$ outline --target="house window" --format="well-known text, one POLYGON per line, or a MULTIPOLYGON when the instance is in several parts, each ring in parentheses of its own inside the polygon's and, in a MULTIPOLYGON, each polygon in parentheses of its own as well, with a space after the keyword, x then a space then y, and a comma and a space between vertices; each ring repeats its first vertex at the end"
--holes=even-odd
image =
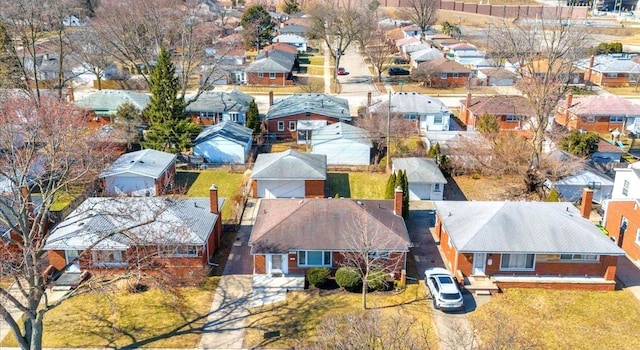
POLYGON ((596 116, 587 116, 586 118, 586 122, 590 123, 594 123, 596 120, 596 116))
POLYGON ((628 180, 624 180, 623 184, 622 193, 624 196, 628 196, 629 191, 630 183, 628 180))
POLYGON ((285 125, 284 121, 278 121, 277 124, 278 131, 284 131, 285 129, 285 125))
POLYGON ((518 117, 515 115, 506 115, 506 122, 516 122, 518 121, 518 117))
POLYGON ((127 265, 123 258, 125 255, 124 251, 116 250, 93 250, 92 253, 93 266, 118 266, 127 265))
POLYGON ((269 73, 269 78, 273 80, 274 79, 276 78, 276 73, 272 72, 269 73))
POLYGON ((440 77, 442 80, 446 80, 447 78, 447 73, 445 72, 441 73, 440 72, 440 77))
POLYGON ((404 119, 407 120, 416 120, 417 118, 416 114, 405 114, 404 119))
POLYGON ((158 251, 160 255, 169 256, 197 256, 198 254, 197 246, 189 245, 168 245, 166 246, 158 246, 158 251))
POLYGON ((443 122, 443 116, 441 115, 435 115, 434 118, 434 124, 442 124, 443 122))
POLYGON ((296 121, 289 121, 289 130, 291 131, 295 131, 296 129, 296 121))
POLYGON ((258 78, 263 78, 264 76, 265 75, 261 72, 258 73, 258 78))
POLYGON ((599 258, 598 255, 592 254, 561 254, 560 259, 562 261, 598 261, 599 258))
POLYGON ((635 241, 637 245, 640 245, 640 229, 639 227, 636 231, 636 236, 635 241))
POLYGON ((229 115, 230 121, 234 122, 238 122, 238 113, 236 112, 233 112, 229 113, 229 115))
POLYGON ((372 251, 368 253, 369 259, 389 259, 390 257, 390 252, 386 251, 372 251))
POLYGON ((611 116, 610 119, 610 123, 623 123, 624 121, 624 116, 611 116))
POLYGON ((625 233, 628 226, 628 220, 623 216, 621 219, 620 227, 619 232, 620 232, 620 236, 623 236, 625 233))
POLYGON ((501 270, 533 270, 534 268, 535 254, 502 254, 500 266, 501 270))
POLYGON ((616 78, 618 77, 618 73, 606 73, 606 77, 609 78, 616 78))
POLYGON ((451 74, 452 78, 458 78, 459 76, 459 74, 457 73, 453 73, 451 74))
POLYGON ((434 184, 434 192, 440 192, 440 185, 441 184, 438 183, 434 184))
POLYGON ((331 266, 331 251, 298 251, 298 266, 331 266))

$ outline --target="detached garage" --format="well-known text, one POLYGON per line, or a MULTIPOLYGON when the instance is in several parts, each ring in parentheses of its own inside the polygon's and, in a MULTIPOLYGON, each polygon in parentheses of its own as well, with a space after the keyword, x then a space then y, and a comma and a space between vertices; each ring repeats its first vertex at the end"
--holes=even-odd
POLYGON ((392 171, 396 172, 401 169, 406 171, 409 187, 409 200, 443 200, 444 186, 447 181, 434 160, 429 158, 420 158, 412 157, 410 158, 398 158, 392 159, 392 171))
POLYGON ((252 196, 259 198, 305 198, 324 197, 324 186, 326 179, 327 160, 325 155, 317 155, 289 150, 284 152, 277 153, 261 154, 257 157, 251 177, 252 189, 252 196))
POLYGON ((370 165, 372 143, 366 130, 342 122, 338 122, 313 131, 311 141, 312 153, 317 154, 324 154, 327 158, 327 164, 332 165, 370 165))
POLYGON ((162 195, 165 189, 173 184, 175 176, 175 169, 176 155, 149 149, 128 153, 121 156, 108 168, 99 175, 105 195, 110 196, 155 196, 162 195))

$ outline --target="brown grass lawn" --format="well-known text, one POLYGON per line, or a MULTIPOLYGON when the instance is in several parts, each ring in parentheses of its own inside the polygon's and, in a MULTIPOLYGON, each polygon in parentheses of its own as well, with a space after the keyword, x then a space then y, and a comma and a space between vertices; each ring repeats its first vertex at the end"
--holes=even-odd
MULTIPOLYGON (((244 346, 248 348, 288 348, 295 346, 302 348, 312 342, 316 334, 316 330, 323 320, 329 318, 333 315, 360 312, 361 298, 360 293, 340 292, 325 294, 320 294, 308 291, 289 292, 285 302, 280 303, 253 310, 246 323, 245 341, 244 346), (264 340, 264 332, 280 332, 280 337, 264 340)), ((400 313, 415 320, 412 332, 419 332, 423 325, 428 329, 433 329, 433 321, 431 313, 430 303, 425 297, 425 287, 421 284, 408 285, 404 292, 397 294, 392 292, 380 293, 369 293, 367 299, 369 308, 376 309, 388 315, 400 313)), ((430 344, 435 344, 434 337, 434 332, 430 331, 430 344)))
POLYGON ((640 86, 636 87, 634 84, 633 86, 625 87, 602 87, 602 89, 615 95, 638 96, 640 96, 640 86))
POLYGON ((512 289, 493 297, 491 301, 470 314, 469 318, 476 328, 482 330, 487 328, 493 330, 489 332, 480 332, 481 341, 491 344, 493 335, 504 335, 514 330, 520 339, 533 340, 539 349, 640 349, 640 340, 637 336, 640 325, 640 303, 629 291, 597 292, 575 291, 559 291, 539 289, 512 289))
POLYGON ((509 193, 513 191, 523 190, 523 183, 521 178, 517 176, 504 176, 500 177, 490 176, 482 176, 478 179, 474 179, 468 175, 464 175, 462 176, 454 176, 453 179, 461 190, 464 193, 468 200, 487 201, 492 200, 504 200, 509 198, 509 193))
MULTIPOLYGON (((157 289, 152 289, 135 295, 124 292, 101 293, 82 295, 70 299, 48 313, 45 318, 44 347, 71 347, 86 348, 90 347, 137 348, 142 347, 165 348, 195 348, 200 340, 200 330, 206 319, 219 278, 211 276, 202 287, 179 288, 179 294, 174 295, 157 289)), ((11 334, 0 343, 0 347, 18 346, 11 334)))
POLYGON ((464 87, 446 88, 435 88, 425 87, 416 82, 404 82, 403 86, 397 82, 392 82, 390 84, 396 92, 416 92, 433 96, 437 96, 440 94, 456 94, 465 95, 469 90, 475 95, 494 95, 496 92, 494 88, 490 87, 486 87, 474 86, 469 89, 465 86, 464 87))

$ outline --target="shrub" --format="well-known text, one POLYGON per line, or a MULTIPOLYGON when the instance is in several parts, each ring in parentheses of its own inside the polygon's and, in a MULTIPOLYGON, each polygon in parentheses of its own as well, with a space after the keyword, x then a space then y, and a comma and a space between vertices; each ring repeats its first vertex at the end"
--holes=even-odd
POLYGON ((317 286, 322 284, 326 282, 330 275, 330 269, 322 267, 317 268, 312 268, 308 269, 306 273, 306 277, 310 285, 317 286))
POLYGON ((348 289, 355 288, 361 283, 361 279, 360 275, 356 269, 352 267, 340 267, 336 272, 335 276, 336 282, 340 287, 348 289))
POLYGON ((368 287, 374 290, 384 289, 387 285, 387 281, 386 279, 387 275, 384 271, 378 270, 373 270, 375 271, 370 271, 367 279, 367 283, 368 287))

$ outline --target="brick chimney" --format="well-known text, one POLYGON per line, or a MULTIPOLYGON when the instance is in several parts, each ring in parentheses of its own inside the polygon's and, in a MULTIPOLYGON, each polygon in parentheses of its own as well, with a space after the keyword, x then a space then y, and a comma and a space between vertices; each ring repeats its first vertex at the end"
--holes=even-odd
POLYGON ((402 189, 399 185, 395 190, 394 197, 394 214, 400 216, 402 216, 403 201, 403 193, 402 189))
POLYGON ((583 190, 581 202, 580 212, 582 217, 583 217, 589 220, 591 211, 593 198, 593 190, 589 188, 584 188, 583 190))
POLYGON ((74 96, 74 92, 73 87, 72 88, 71 86, 67 88, 67 96, 68 102, 74 102, 75 100, 74 96))
POLYGON ((589 62, 589 64, 587 74, 584 79, 586 81, 590 81, 592 73, 592 69, 594 64, 595 55, 591 55, 589 62))
POLYGON ((219 214, 218 201, 218 190, 216 185, 214 184, 213 183, 209 190, 210 194, 210 209, 211 213, 218 214, 219 214))
POLYGON ((371 106, 372 100, 372 93, 370 90, 367 94, 367 105, 368 107, 371 106))
POLYGON ((274 95, 273 91, 269 91, 269 106, 272 106, 274 102, 274 95))

